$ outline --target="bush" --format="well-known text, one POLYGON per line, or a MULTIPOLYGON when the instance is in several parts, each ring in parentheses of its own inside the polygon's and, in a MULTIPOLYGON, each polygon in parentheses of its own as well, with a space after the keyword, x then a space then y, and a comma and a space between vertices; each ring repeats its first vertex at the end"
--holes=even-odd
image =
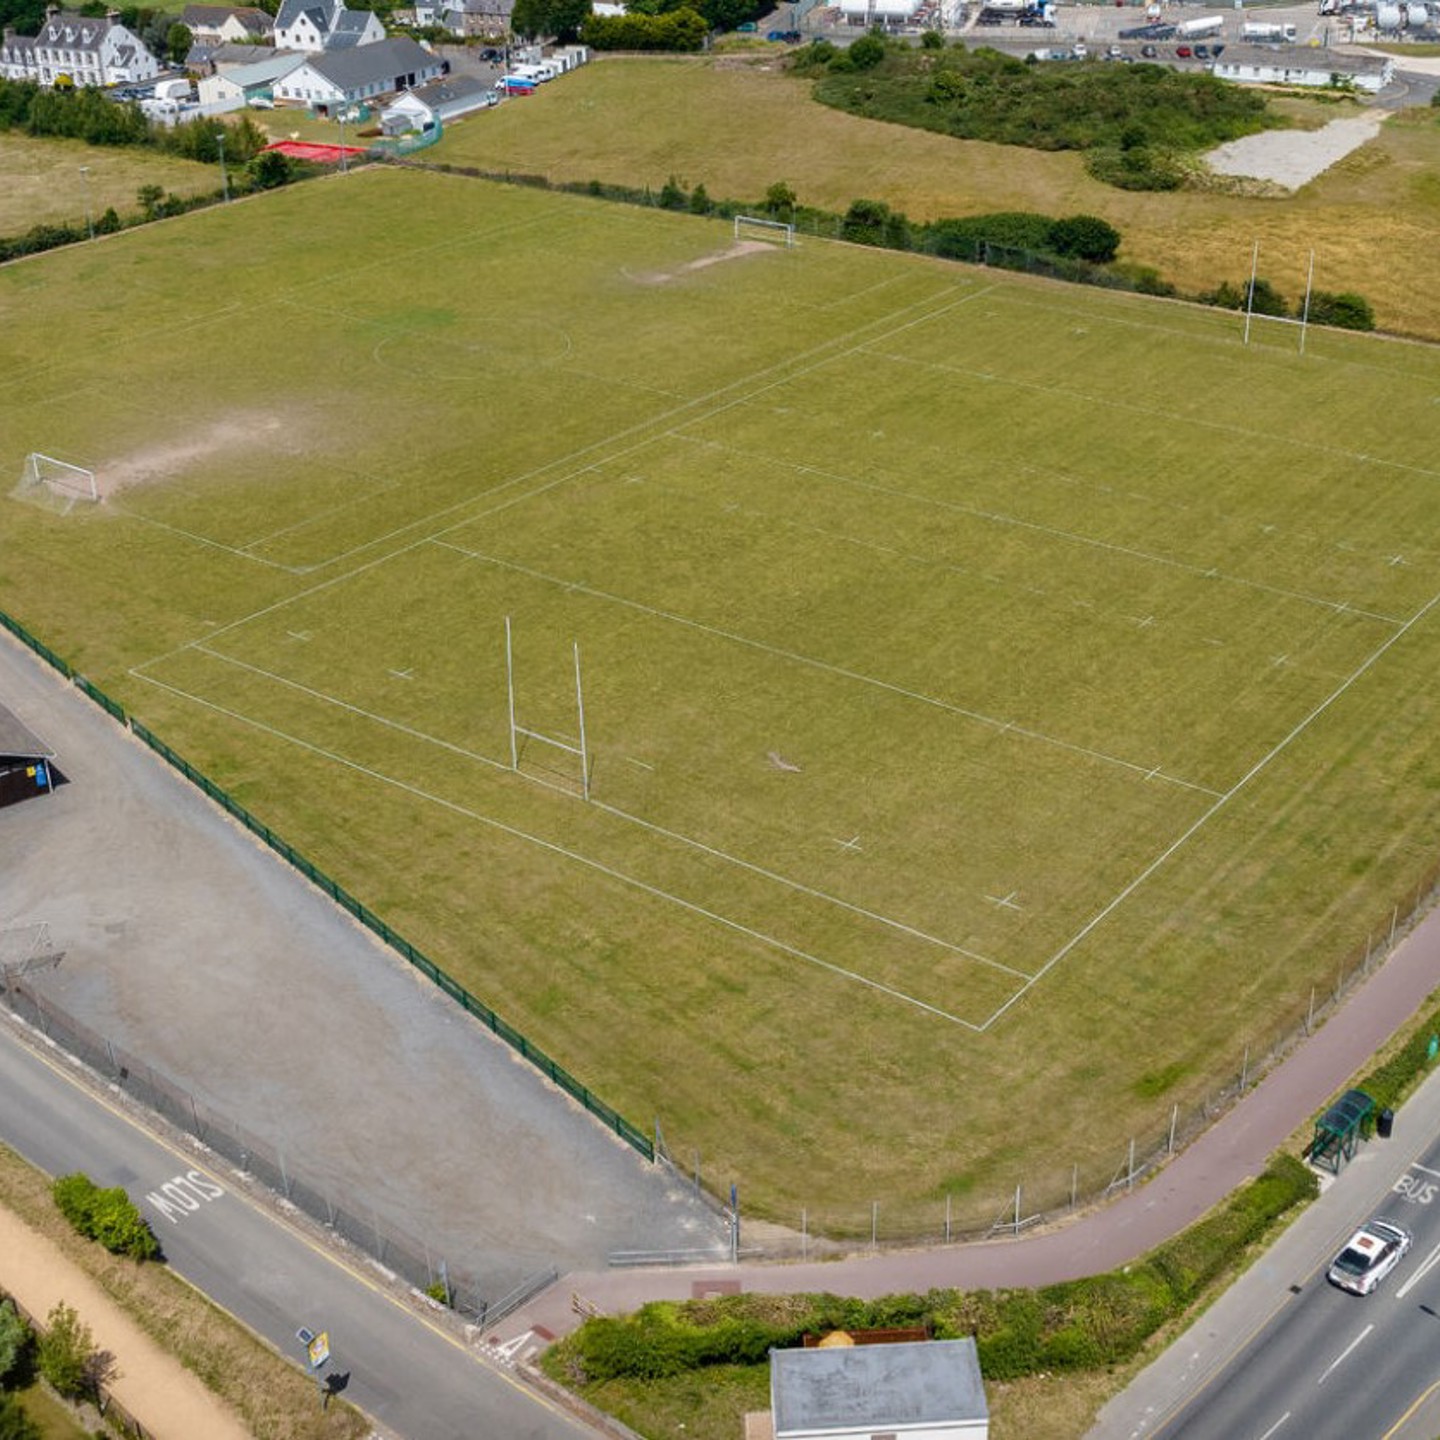
POLYGON ((1361 331, 1375 330, 1374 310, 1364 297, 1352 292, 1312 291, 1307 318, 1313 323, 1361 331))
POLYGON ((99 1243, 112 1253, 140 1260, 154 1258, 159 1252, 158 1243, 146 1220, 120 1187, 101 1189, 82 1172, 55 1179, 52 1185, 52 1195, 57 1207, 78 1233, 99 1243))
POLYGON ((0 1390, 14 1386, 24 1373, 34 1337, 29 1325, 19 1314, 11 1300, 0 1301, 0 1390))
POLYGON ((1238 310, 1252 309, 1255 314, 1280 317, 1287 315, 1288 309, 1285 299, 1267 279, 1257 277, 1253 283, 1253 300, 1249 281, 1238 284, 1223 282, 1213 291, 1203 293, 1198 297, 1201 302, 1224 308, 1238 310))
POLYGON ((858 199, 852 202, 842 221, 840 237, 853 243, 897 249, 909 249, 910 229, 906 216, 898 212, 892 212, 885 202, 858 199))
POLYGON ((82 1322, 73 1308, 59 1302, 51 1311, 37 1346, 38 1363, 41 1374, 61 1396, 71 1400, 92 1396, 95 1390, 94 1375, 95 1348, 89 1327, 82 1322))
POLYGON ((1121 242, 1120 231, 1099 217, 1082 214, 1063 218, 1054 222, 1049 228, 1047 248, 1062 256, 1077 258, 1096 263, 1107 263, 1114 259, 1121 242))
POLYGON ((44 1440, 43 1434, 36 1423, 22 1409, 17 1396, 0 1393, 0 1440, 44 1440))

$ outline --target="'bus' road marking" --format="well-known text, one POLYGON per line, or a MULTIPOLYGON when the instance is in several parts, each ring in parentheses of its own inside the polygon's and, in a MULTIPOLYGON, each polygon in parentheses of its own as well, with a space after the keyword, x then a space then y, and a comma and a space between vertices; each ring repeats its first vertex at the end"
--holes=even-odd
POLYGON ((1440 1244, 1437 1244, 1408 1280, 1402 1285, 1396 1293, 1396 1299, 1402 1299, 1419 1282, 1424 1279, 1440 1260, 1440 1244))
POLYGON ((1367 1326, 1326 1369, 1318 1379, 1317 1384, 1323 1384, 1325 1380, 1359 1345, 1375 1327, 1373 1323, 1367 1326))
POLYGON ((1280 1419, 1259 1437, 1259 1440, 1269 1440, 1291 1417, 1291 1412, 1287 1411, 1280 1419))
POLYGON ((171 1223, 176 1225, 184 1215, 198 1210, 200 1206, 222 1196, 225 1192, 219 1184, 198 1170, 190 1170, 167 1181, 144 1197, 171 1223))
POLYGON ((1401 1196, 1406 1203, 1428 1205, 1432 1202, 1440 1188, 1440 1183, 1434 1180, 1426 1180, 1408 1173, 1396 1180, 1391 1192, 1401 1196))

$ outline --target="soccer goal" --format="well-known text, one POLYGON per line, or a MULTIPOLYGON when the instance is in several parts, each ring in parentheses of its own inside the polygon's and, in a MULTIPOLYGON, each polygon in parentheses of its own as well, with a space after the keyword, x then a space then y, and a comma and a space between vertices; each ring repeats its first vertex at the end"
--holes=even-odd
POLYGON ((747 239, 779 243, 789 248, 795 245, 795 225, 767 218, 738 215, 734 218, 734 237, 736 241, 747 239))
POLYGON ((43 504, 63 514, 67 514, 77 501, 99 502, 100 496, 94 471, 34 451, 26 457, 19 482, 13 493, 15 497, 43 504))

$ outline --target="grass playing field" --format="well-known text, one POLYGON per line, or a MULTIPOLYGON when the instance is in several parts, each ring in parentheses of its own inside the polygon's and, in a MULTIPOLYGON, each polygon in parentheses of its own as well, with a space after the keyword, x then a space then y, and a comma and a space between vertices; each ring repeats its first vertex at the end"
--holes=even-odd
POLYGON ((1056 1196, 1109 1180, 1132 1134, 1146 1140, 1290 1024, 1433 864, 1439 531, 1429 437, 1440 392, 1440 356, 1390 341, 1268 327, 1242 347, 1237 317, 831 244, 736 251, 721 224, 445 177, 385 171, 320 182, 0 269, 0 317, 8 342, 0 459, 14 476, 31 449, 95 468, 108 499, 67 515, 4 501, 0 601, 590 1085, 721 1185, 739 1179, 751 1209, 810 1224, 932 1222, 949 1195, 957 1222, 991 1219, 1017 1180, 1056 1196), (580 797, 575 646, 579 651, 591 796, 580 797), (505 618, 512 620, 517 763, 513 765, 505 618))
MULTIPOLYGON (((1315 251, 1315 285, 1323 290, 1355 290, 1371 299, 1382 329, 1440 338, 1440 284, 1417 257, 1433 250, 1440 227, 1440 121, 1424 106, 1387 120, 1376 138, 1294 194, 1262 197, 1218 190, 1128 194, 1088 177, 1083 156, 964 141, 844 114, 810 100, 810 83, 783 74, 774 56, 767 66, 726 58, 603 58, 535 94, 451 126, 428 158, 464 165, 545 174, 556 180, 661 186, 672 173, 692 187, 703 182, 712 198, 758 199, 774 181, 788 181, 804 203, 842 212, 857 196, 880 200, 918 220, 1020 209, 1055 215, 1087 213, 1104 217, 1123 233, 1122 258, 1153 266, 1188 294, 1247 279, 1253 242, 1260 241, 1261 271, 1292 303, 1304 294, 1309 251, 1315 251)), ((1359 112, 1359 106, 1282 98, 1274 103, 1297 124, 1309 127, 1359 112)))

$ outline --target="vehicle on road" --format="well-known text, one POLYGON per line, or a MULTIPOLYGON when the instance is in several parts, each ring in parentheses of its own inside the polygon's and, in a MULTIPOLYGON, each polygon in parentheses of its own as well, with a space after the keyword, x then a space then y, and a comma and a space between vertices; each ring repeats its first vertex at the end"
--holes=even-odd
POLYGON ((1327 1279, 1340 1288, 1361 1296, 1369 1295, 1398 1264, 1414 1243, 1409 1232, 1388 1220, 1374 1219, 1361 1226, 1351 1237, 1332 1263, 1327 1273, 1327 1279))

